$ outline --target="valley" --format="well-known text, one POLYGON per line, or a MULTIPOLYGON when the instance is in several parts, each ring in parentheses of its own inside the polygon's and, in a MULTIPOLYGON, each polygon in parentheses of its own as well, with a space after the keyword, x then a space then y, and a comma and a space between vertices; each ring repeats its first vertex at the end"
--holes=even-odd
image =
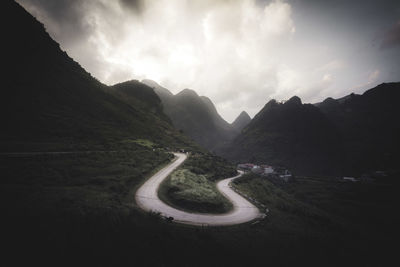
MULTIPOLYGON (((6 71, 2 78, 2 96, 0 100, 0 209, 2 216, 0 232, 5 248, 3 261, 11 266, 41 265, 62 266, 127 266, 266 266, 387 266, 396 255, 394 243, 396 238, 399 175, 400 125, 397 119, 400 82, 383 83, 360 94, 351 94, 338 98, 328 98, 318 103, 305 103, 295 95, 285 101, 266 98, 263 107, 251 118, 246 111, 239 110, 236 119, 230 124, 217 112, 219 102, 190 89, 171 90, 150 79, 130 80, 106 86, 73 59, 49 34, 44 24, 13 0, 1 1, 2 11, 10 15, 3 34, 5 49, 3 61, 6 71), (289 173, 291 179, 279 180, 280 175, 289 173)), ((88 29, 100 21, 87 20, 88 29)))

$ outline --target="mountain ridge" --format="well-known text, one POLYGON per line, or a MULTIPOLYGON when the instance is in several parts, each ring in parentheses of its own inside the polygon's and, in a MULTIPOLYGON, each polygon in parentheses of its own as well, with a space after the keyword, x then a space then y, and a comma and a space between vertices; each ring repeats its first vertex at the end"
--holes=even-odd
POLYGON ((161 101, 151 88, 138 82, 132 82, 130 87, 141 94, 131 94, 121 89, 125 94, 130 96, 129 100, 116 94, 114 89, 101 83, 84 69, 65 52, 61 50, 60 45, 50 37, 43 25, 17 3, 13 1, 3 1, 1 5, 11 15, 13 27, 6 27, 4 32, 6 52, 4 59, 6 71, 0 104, 0 115, 4 128, 0 134, 0 149, 4 151, 17 150, 23 151, 35 149, 43 150, 64 149, 71 149, 71 146, 88 147, 103 147, 127 139, 144 138, 167 144, 190 144, 189 140, 173 128, 169 120, 162 112, 161 101), (146 98, 157 104, 153 108, 146 104, 146 98))
POLYGON ((400 142, 396 136, 400 136, 400 124, 392 117, 400 112, 397 102, 400 98, 400 83, 384 83, 366 91, 362 95, 352 94, 337 99, 327 98, 322 102, 314 104, 303 104, 300 98, 295 96, 283 103, 279 103, 275 100, 270 100, 254 117, 247 127, 230 143, 221 150, 221 155, 237 162, 250 161, 284 166, 299 174, 318 175, 357 175, 378 170, 391 170, 396 168, 399 158, 396 151, 400 150, 400 142))
POLYGON ((235 127, 224 120, 219 114, 211 99, 205 96, 199 96, 195 90, 189 89, 184 89, 176 94, 172 94, 169 90, 150 80, 143 80, 142 82, 152 87, 161 100, 163 105, 164 111, 172 121, 175 127, 181 130, 202 146, 211 151, 215 152, 222 146, 234 138, 240 130, 241 125, 235 128, 235 127))

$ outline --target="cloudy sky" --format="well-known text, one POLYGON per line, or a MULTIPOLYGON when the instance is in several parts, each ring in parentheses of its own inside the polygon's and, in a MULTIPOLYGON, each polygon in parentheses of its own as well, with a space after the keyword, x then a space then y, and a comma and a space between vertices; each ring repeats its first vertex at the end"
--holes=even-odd
POLYGON ((215 104, 221 115, 230 122, 244 109, 253 117, 270 99, 284 100, 296 95, 302 98, 303 102, 318 102, 329 96, 340 97, 352 92, 360 93, 382 82, 400 81, 400 2, 396 0, 340 0, 330 1, 306 0, 112 0, 16 0, 43 23, 50 34, 64 49, 90 73, 106 84, 111 84, 133 79, 152 79, 175 93, 185 88, 195 89, 200 95, 208 96, 215 104))

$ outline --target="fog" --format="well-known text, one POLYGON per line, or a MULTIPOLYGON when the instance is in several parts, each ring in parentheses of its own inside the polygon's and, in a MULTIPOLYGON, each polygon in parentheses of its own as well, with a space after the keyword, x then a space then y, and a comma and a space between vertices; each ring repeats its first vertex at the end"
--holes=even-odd
POLYGON ((400 69, 398 62, 400 55, 400 8, 396 1, 336 1, 328 4, 317 1, 294 0, 290 1, 232 0, 159 0, 155 1, 125 0, 116 1, 100 0, 18 0, 22 5, 42 22, 52 37, 61 44, 62 48, 96 78, 109 85, 132 79, 151 79, 176 93, 187 87, 196 90, 199 94, 208 96, 215 104, 221 115, 230 123, 244 109, 253 117, 270 99, 284 100, 294 95, 301 97, 304 102, 318 102, 329 96, 339 97, 352 92, 360 93, 382 82, 399 81, 400 69))

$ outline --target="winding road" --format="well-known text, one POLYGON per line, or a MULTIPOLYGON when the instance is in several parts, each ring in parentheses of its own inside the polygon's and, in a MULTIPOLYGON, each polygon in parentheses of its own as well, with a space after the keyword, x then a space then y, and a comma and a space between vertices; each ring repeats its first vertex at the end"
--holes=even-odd
POLYGON ((136 192, 135 198, 139 207, 146 211, 160 212, 162 216, 169 217, 173 217, 175 222, 194 225, 201 225, 216 226, 240 224, 264 217, 258 208, 243 197, 234 191, 229 187, 229 183, 243 174, 241 171, 239 175, 234 177, 228 178, 218 182, 217 187, 220 192, 229 200, 233 203, 233 208, 230 212, 223 214, 204 214, 192 213, 176 209, 168 205, 159 199, 158 194, 159 187, 163 180, 185 161, 187 157, 187 154, 178 153, 174 153, 176 160, 155 174, 144 183, 136 192))

